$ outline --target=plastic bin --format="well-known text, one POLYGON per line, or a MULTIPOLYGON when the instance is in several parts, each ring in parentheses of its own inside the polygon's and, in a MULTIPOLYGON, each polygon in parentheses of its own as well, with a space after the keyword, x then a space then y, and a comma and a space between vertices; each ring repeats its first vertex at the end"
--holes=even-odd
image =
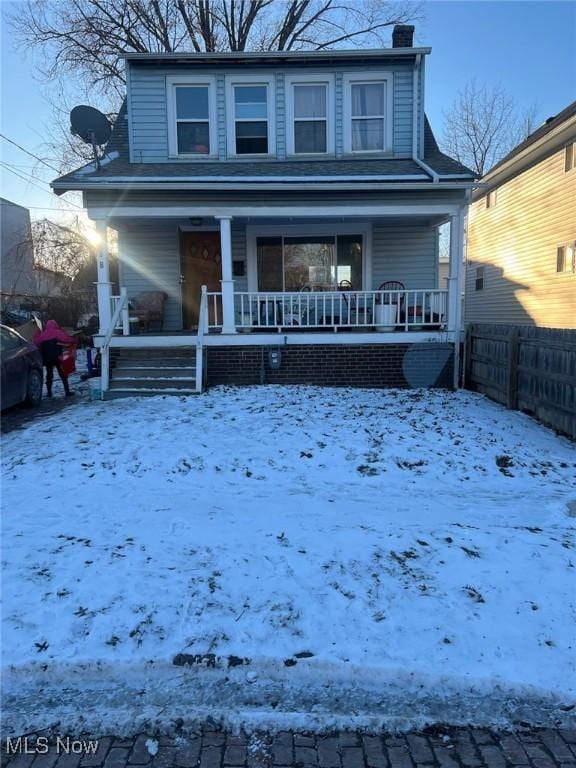
POLYGON ((101 377, 93 377, 88 379, 88 382, 90 394, 90 399, 93 401, 101 399, 102 394, 102 390, 101 377))

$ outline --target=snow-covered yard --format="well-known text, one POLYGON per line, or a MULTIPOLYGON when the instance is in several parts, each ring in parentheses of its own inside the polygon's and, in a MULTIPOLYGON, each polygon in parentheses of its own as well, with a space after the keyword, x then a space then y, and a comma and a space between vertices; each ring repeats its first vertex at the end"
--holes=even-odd
POLYGON ((149 718, 168 722, 212 713, 233 723, 399 725, 430 720, 501 722, 522 718, 545 722, 571 718, 576 697, 576 452, 573 445, 522 415, 509 412, 477 395, 436 391, 372 391, 273 386, 262 388, 219 388, 197 398, 161 398, 85 403, 3 438, 3 645, 5 725, 16 730, 84 717, 84 726, 126 728, 149 718))

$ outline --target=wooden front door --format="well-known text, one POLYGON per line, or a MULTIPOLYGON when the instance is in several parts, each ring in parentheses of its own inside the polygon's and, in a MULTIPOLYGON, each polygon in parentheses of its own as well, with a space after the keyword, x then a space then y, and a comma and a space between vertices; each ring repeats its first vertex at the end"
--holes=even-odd
MULTIPOLYGON (((198 322, 201 293, 201 286, 206 285, 209 291, 221 291, 221 262, 220 233, 215 231, 180 232, 181 271, 183 312, 184 329, 197 328, 198 322)), ((214 306, 210 301, 209 310, 210 320, 214 322, 214 306)))

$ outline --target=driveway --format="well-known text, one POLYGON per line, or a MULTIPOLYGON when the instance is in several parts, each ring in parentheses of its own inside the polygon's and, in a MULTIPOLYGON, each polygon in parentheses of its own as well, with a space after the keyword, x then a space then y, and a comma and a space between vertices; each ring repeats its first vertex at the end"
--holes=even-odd
POLYGON ((89 388, 87 382, 82 382, 79 375, 85 371, 84 361, 85 357, 83 351, 79 351, 77 365, 78 371, 69 378, 71 389, 75 392, 74 397, 66 398, 60 381, 56 373, 53 388, 54 397, 49 400, 46 396, 46 387, 44 383, 43 398, 40 405, 35 408, 28 408, 20 406, 15 406, 2 412, 0 422, 0 432, 4 434, 27 427, 33 422, 39 422, 44 419, 52 416, 79 404, 80 402, 89 400, 89 388))

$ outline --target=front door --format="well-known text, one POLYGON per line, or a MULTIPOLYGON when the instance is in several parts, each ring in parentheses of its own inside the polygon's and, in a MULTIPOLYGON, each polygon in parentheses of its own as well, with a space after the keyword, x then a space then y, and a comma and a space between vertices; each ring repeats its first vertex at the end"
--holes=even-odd
MULTIPOLYGON (((199 311, 202 285, 206 285, 209 291, 221 291, 221 261, 220 234, 216 231, 189 231, 180 233, 181 273, 184 329, 194 328, 198 326, 199 311)), ((209 311, 211 323, 215 321, 213 305, 210 301, 209 311)))

